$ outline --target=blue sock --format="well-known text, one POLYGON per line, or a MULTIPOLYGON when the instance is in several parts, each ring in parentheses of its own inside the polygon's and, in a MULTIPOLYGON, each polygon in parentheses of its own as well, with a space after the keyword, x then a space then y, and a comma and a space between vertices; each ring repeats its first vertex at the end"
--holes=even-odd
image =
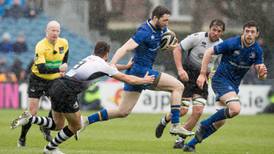
POLYGON ((210 126, 206 128, 206 132, 203 136, 203 139, 207 138, 209 136, 218 130, 212 125, 210 125, 210 126))
MULTIPOLYGON (((205 128, 206 130, 205 134, 203 134, 203 139, 205 139, 209 136, 213 134, 215 131, 216 133, 216 129, 213 125, 209 125, 211 126, 205 128)), ((187 144, 188 146, 195 147, 197 143, 199 143, 195 137, 193 137, 187 144)))
POLYGON ((100 111, 89 116, 88 117, 89 124, 95 123, 95 122, 108 120, 108 114, 106 109, 104 109, 100 110, 100 111))
POLYGON ((198 142, 196 138, 194 136, 187 144, 188 146, 195 147, 195 146, 198 142))
POLYGON ((201 124, 204 126, 208 127, 214 123, 214 122, 222 120, 229 118, 230 118, 229 113, 229 109, 227 108, 223 109, 221 109, 216 112, 216 113, 212 115, 208 118, 202 121, 201 124))
POLYGON ((171 122, 172 124, 176 124, 180 122, 179 118, 180 116, 180 105, 171 105, 171 122))

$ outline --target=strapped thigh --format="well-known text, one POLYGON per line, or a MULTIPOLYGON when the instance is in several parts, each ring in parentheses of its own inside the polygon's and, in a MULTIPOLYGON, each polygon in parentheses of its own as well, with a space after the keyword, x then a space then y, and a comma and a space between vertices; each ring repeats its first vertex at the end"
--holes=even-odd
POLYGON ((189 108, 190 105, 192 101, 188 99, 182 98, 181 103, 181 107, 185 108, 189 108))
POLYGON ((193 101, 193 105, 200 105, 205 106, 207 101, 205 98, 201 97, 196 97, 198 98, 194 98, 193 101))

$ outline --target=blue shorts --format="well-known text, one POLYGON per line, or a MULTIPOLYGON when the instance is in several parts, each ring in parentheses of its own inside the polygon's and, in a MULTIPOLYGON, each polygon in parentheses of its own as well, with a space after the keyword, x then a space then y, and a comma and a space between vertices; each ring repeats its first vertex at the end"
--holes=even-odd
POLYGON ((216 96, 216 101, 219 101, 219 98, 229 92, 233 92, 232 91, 236 92, 237 95, 239 91, 239 90, 238 86, 237 86, 230 81, 226 79, 223 77, 218 76, 214 75, 212 79, 212 88, 216 96))
POLYGON ((157 71, 152 69, 152 68, 142 66, 134 64, 131 68, 126 71, 126 74, 131 75, 137 76, 140 77, 144 77, 147 72, 149 72, 149 75, 154 75, 155 79, 154 83, 153 84, 137 85, 132 85, 125 83, 124 86, 124 90, 127 91, 132 91, 141 92, 143 90, 148 89, 152 89, 156 87, 158 83, 160 76, 160 72, 157 71))

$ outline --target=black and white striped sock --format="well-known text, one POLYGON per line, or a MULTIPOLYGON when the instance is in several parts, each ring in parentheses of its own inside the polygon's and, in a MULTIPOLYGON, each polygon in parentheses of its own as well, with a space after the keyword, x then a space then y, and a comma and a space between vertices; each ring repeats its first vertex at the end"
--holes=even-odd
POLYGON ((36 125, 44 126, 44 127, 49 129, 54 130, 56 125, 55 124, 54 120, 50 117, 46 117, 32 116, 29 121, 33 124, 38 124, 36 125))
POLYGON ((66 127, 65 127, 60 131, 58 133, 54 139, 50 142, 48 144, 46 147, 48 150, 53 150, 57 148, 59 144, 60 144, 68 139, 72 136, 73 136, 73 132, 71 132, 71 129, 70 131, 67 125, 66 127))

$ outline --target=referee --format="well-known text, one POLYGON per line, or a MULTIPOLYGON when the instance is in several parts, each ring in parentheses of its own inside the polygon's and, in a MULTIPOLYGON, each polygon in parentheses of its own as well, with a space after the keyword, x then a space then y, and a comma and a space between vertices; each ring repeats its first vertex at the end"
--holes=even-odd
MULTIPOLYGON (((48 90, 54 80, 59 78, 64 75, 64 74, 67 69, 67 64, 69 49, 68 40, 59 37, 60 33, 60 24, 56 21, 53 20, 48 23, 46 29, 46 36, 36 44, 35 51, 35 57, 34 62, 31 68, 31 74, 29 80, 28 89, 28 93, 29 111, 32 115, 36 115, 39 108, 39 100, 41 96, 48 96, 48 90)), ((17 146, 22 147, 26 146, 26 136, 31 126, 30 122, 28 125, 22 126, 21 134, 20 135, 17 146)), ((43 133, 44 137, 47 141, 51 141, 50 131, 42 127, 39 128, 43 133)), ((51 112, 49 112, 49 117, 52 117, 51 112)))

